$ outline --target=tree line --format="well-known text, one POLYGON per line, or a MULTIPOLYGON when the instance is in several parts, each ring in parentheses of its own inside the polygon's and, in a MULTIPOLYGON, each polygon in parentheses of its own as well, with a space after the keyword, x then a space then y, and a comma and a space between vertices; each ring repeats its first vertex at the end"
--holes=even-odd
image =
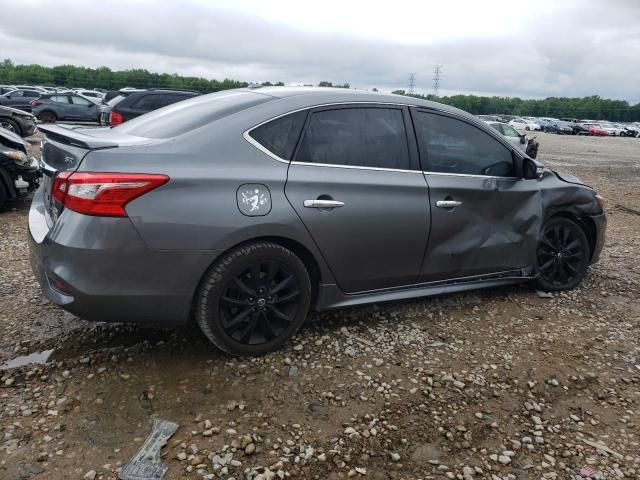
POLYGON ((582 119, 603 120, 627 122, 640 121, 640 102, 632 107, 627 101, 604 99, 596 95, 580 98, 558 97, 551 97, 543 99, 523 99, 515 97, 486 97, 471 95, 464 95, 442 96, 410 94, 403 90, 397 90, 392 93, 423 99, 435 101, 461 109, 475 115, 504 114, 508 115, 542 117, 582 119))
MULTIPOLYGON (((147 88, 163 88, 192 90, 204 93, 249 86, 247 82, 230 79, 217 80, 198 77, 153 73, 143 69, 115 71, 107 67, 90 68, 67 65, 48 67, 35 64, 25 65, 16 65, 9 59, 5 59, 0 65, 0 84, 29 84, 75 88, 101 88, 109 90, 116 90, 124 87, 147 88)), ((397 90, 392 93, 418 98, 432 100, 459 108, 473 114, 505 114, 523 116, 588 119, 618 121, 640 121, 640 103, 631 107, 627 101, 606 99, 596 96, 592 96, 580 98, 554 97, 543 99, 525 99, 509 97, 487 97, 472 95, 459 95, 436 97, 429 95, 410 94, 403 90, 397 90)), ((317 85, 323 87, 351 88, 349 83, 337 84, 324 80, 317 85)), ((281 82, 262 82, 264 86, 281 86, 285 84, 281 82)))

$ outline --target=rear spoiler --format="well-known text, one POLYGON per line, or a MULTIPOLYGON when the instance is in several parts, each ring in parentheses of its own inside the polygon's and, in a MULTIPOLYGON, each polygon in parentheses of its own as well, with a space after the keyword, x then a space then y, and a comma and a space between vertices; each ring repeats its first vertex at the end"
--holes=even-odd
POLYGON ((66 144, 92 150, 115 148, 120 145, 113 141, 96 137, 79 130, 92 130, 85 127, 52 125, 44 125, 40 124, 37 128, 48 136, 52 140, 66 144))

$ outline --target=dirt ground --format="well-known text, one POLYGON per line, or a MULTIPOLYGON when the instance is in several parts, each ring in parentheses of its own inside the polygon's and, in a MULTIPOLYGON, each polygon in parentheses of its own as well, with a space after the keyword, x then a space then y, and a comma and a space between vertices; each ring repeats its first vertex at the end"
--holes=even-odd
POLYGON ((162 460, 170 466, 166 478, 303 479, 533 479, 640 478, 640 139, 567 137, 539 134, 541 160, 550 168, 566 170, 584 179, 606 198, 609 229, 601 262, 591 268, 582 288, 543 299, 526 285, 343 310, 312 316, 294 340, 278 352, 256 359, 235 359, 217 352, 193 325, 168 332, 85 322, 59 310, 43 298, 29 268, 27 241, 28 202, 16 202, 0 215, 0 364, 27 354, 53 350, 47 362, 0 370, 0 479, 113 479, 149 434, 154 417, 178 422, 179 428, 163 450, 162 460))

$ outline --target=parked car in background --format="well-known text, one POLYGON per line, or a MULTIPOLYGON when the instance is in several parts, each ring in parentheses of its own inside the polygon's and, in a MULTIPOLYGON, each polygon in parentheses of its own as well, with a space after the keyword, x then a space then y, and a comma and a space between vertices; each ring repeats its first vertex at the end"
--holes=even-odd
POLYGON ((562 135, 572 135, 574 134, 574 130, 572 126, 573 125, 568 122, 560 121, 554 121, 556 122, 551 122, 553 125, 555 131, 553 132, 562 135))
POLYGON ((586 136, 590 135, 590 133, 589 128, 580 123, 570 122, 569 124, 573 130, 573 135, 582 135, 586 136))
POLYGON ((80 95, 92 101, 97 104, 103 103, 105 95, 104 93, 99 91, 91 90, 77 89, 79 90, 75 90, 75 93, 80 95))
POLYGON ((16 85, 15 87, 20 90, 34 90, 42 93, 46 93, 47 92, 46 88, 38 86, 28 85, 16 85))
POLYGON ((234 355, 261 355, 282 346, 302 325, 310 307, 320 310, 525 282, 547 292, 577 287, 603 247, 606 219, 600 196, 574 176, 546 169, 514 147, 492 127, 459 109, 410 97, 341 89, 274 88, 229 90, 186 100, 109 129, 42 125, 44 180, 32 203, 29 219, 30 262, 46 298, 87 320, 139 322, 161 326, 184 324, 192 315, 213 344, 234 355))
POLYGON ((39 184, 40 174, 39 166, 37 160, 33 158, 29 158, 27 152, 27 143, 18 135, 3 128, 0 128, 0 211, 4 207, 7 201, 23 197, 36 190, 39 184))
POLYGON ((6 85, 0 85, 0 95, 3 95, 7 93, 12 91, 17 90, 17 88, 12 86, 6 85))
POLYGON ((609 136, 620 136, 620 134, 625 130, 615 124, 614 124, 607 122, 603 122, 599 125, 607 132, 609 136))
POLYGON ((609 136, 609 135, 608 131, 603 128, 602 127, 599 123, 583 123, 583 125, 589 129, 589 134, 592 136, 609 136))
POLYGON ((104 125, 115 126, 149 112, 198 95, 198 92, 155 89, 140 91, 121 91, 121 95, 107 102, 108 108, 102 110, 100 123, 104 125))
POLYGON ((15 108, 29 112, 31 111, 32 106, 31 104, 32 100, 39 98, 42 92, 37 90, 23 89, 13 90, 1 96, 0 97, 0 105, 15 108))
POLYGON ((44 123, 53 123, 57 121, 73 120, 78 121, 99 122, 100 109, 98 105, 84 97, 77 94, 66 94, 56 93, 54 94, 44 94, 39 98, 32 102, 33 113, 38 119, 44 123))
POLYGON ((622 131, 619 136, 634 137, 638 137, 640 134, 640 128, 636 126, 629 124, 618 124, 618 125, 622 130, 622 131))
POLYGON ((513 127, 509 124, 502 122, 489 121, 485 122, 493 128, 505 137, 510 144, 526 153, 527 147, 528 142, 527 138, 525 134, 521 134, 513 127))
POLYGON ((36 129, 36 118, 30 113, 9 107, 0 106, 0 128, 3 128, 22 137, 26 137, 35 133, 36 129))
POLYGON ((508 122, 512 127, 526 131, 530 131, 541 130, 541 126, 534 122, 526 120, 522 118, 517 117, 508 122))

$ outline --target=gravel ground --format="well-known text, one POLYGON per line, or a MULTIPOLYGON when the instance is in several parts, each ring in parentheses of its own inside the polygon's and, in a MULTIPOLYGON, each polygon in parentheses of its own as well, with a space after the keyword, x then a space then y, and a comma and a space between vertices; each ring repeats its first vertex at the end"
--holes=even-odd
POLYGON ((43 299, 29 268, 26 232, 28 202, 17 202, 0 215, 0 363, 31 353, 53 350, 48 363, 0 370, 0 479, 55 478, 113 479, 146 438, 156 416, 181 425, 162 452, 169 469, 166 478, 303 479, 371 478, 376 479, 537 479, 640 478, 640 287, 640 143, 639 139, 564 137, 539 134, 541 160, 551 167, 571 171, 596 188, 608 200, 609 230, 601 262, 591 268, 582 288, 543 299, 525 285, 343 310, 312 316, 295 339, 278 352, 257 359, 234 359, 215 351, 193 325, 173 331, 155 331, 126 326, 87 323, 61 311, 43 299))

